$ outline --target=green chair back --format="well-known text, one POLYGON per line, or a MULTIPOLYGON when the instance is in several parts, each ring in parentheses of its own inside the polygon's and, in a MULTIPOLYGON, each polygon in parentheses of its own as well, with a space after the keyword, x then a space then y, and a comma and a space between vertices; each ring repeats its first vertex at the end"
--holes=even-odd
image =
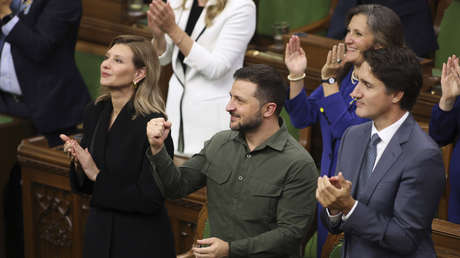
POLYGON ((328 14, 330 4, 330 0, 259 0, 257 23, 257 33, 263 35, 273 35, 272 25, 275 23, 285 21, 290 25, 290 29, 298 28, 310 24, 327 16, 328 14))
POLYGON ((105 57, 97 55, 79 51, 75 51, 75 60, 78 68, 87 86, 90 93, 92 99, 94 100, 99 94, 100 65, 105 57))
POLYGON ((310 239, 305 246, 304 253, 304 258, 317 258, 317 233, 315 233, 310 239))
POLYGON ((442 63, 447 61, 448 57, 454 54, 458 56, 460 55, 460 28, 458 24, 460 15, 460 0, 453 0, 449 7, 445 11, 443 18, 440 25, 440 30, 438 36, 438 40, 439 48, 436 52, 435 57, 435 68, 442 69, 442 63))
POLYGON ((13 118, 9 116, 4 115, 0 115, 0 124, 5 124, 9 123, 13 121, 13 118))
POLYGON ((292 124, 290 120, 289 116, 285 109, 283 107, 282 113, 281 111, 281 116, 283 120, 284 121, 289 133, 296 139, 298 140, 299 138, 299 129, 295 128, 292 124))

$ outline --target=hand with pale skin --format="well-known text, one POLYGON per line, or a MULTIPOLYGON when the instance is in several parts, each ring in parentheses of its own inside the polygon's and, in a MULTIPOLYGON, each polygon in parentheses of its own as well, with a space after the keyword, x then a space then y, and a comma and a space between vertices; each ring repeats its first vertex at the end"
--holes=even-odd
POLYGON ((161 0, 152 0, 147 13, 148 19, 148 23, 157 42, 157 54, 161 55, 166 49, 166 43, 164 39, 164 34, 167 34, 171 38, 175 45, 177 45, 186 58, 189 54, 194 42, 175 22, 175 16, 174 12, 169 3, 165 3, 161 0))
POLYGON ((164 118, 155 118, 150 120, 147 124, 146 132, 152 154, 154 155, 160 152, 164 145, 164 142, 168 135, 171 129, 171 122, 167 121, 166 122, 164 118))
POLYGON ((195 256, 195 257, 200 258, 215 258, 228 257, 229 253, 229 246, 228 242, 226 242, 218 238, 212 237, 213 238, 208 238, 200 240, 197 240, 197 244, 202 245, 209 245, 206 247, 195 247, 192 249, 195 256))
POLYGON ((157 27, 159 29, 164 33, 171 34, 175 30, 177 26, 175 20, 175 16, 173 11, 169 3, 165 3, 161 0, 153 0, 149 6, 150 19, 152 19, 152 21, 157 27))
POLYGON ((445 111, 449 111, 453 109, 456 98, 460 95, 460 69, 459 58, 454 55, 449 57, 447 63, 443 63, 441 79, 442 95, 440 99, 439 106, 441 110, 445 111))
POLYGON ((293 35, 290 39, 288 43, 286 44, 285 53, 285 62, 286 66, 288 69, 290 74, 295 75, 300 75, 304 73, 307 67, 307 58, 305 53, 300 44, 300 40, 298 36, 297 35, 293 35))
POLYGON ((64 134, 60 134, 60 138, 65 142, 64 147, 64 151, 69 152, 74 158, 74 162, 79 162, 82 169, 87 176, 91 181, 96 181, 96 178, 99 173, 100 172, 87 148, 83 149, 77 141, 64 134))
POLYGON ((346 215, 351 210, 355 203, 355 200, 352 198, 351 193, 352 183, 344 178, 340 171, 339 174, 330 178, 325 175, 323 177, 319 177, 317 187, 316 193, 316 197, 318 201, 323 207, 328 208, 331 215, 335 215, 341 212, 346 215))
MULTIPOLYGON (((307 58, 305 53, 300 44, 300 39, 294 34, 286 45, 285 52, 285 63, 290 75, 294 77, 302 76, 305 72, 307 67, 307 58)), ((294 81, 290 81, 290 93, 289 98, 291 99, 297 96, 304 87, 304 80, 298 80, 294 81)))
POLYGON ((10 7, 12 0, 0 0, 0 18, 2 18, 7 15, 11 14, 12 12, 10 8, 10 7))
POLYGON ((342 43, 337 44, 339 45, 334 45, 332 49, 330 50, 329 50, 326 62, 322 68, 321 73, 321 75, 322 79, 326 79, 330 77, 335 77, 337 76, 337 72, 344 66, 345 60, 345 45, 342 43))
MULTIPOLYGON (((337 79, 337 75, 339 70, 343 68, 345 61, 345 46, 342 42, 337 45, 334 45, 332 49, 328 53, 326 62, 322 68, 321 73, 321 77, 324 81, 332 77, 337 79)), ((322 83, 323 87, 324 96, 326 97, 333 94, 339 92, 339 86, 336 80, 336 82, 332 84, 326 83, 322 83)))

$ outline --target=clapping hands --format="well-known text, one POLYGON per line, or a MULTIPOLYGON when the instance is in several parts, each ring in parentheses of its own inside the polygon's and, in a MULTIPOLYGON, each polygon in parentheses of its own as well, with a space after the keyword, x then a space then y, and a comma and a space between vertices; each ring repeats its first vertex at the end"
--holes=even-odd
POLYGON ((80 164, 81 167, 84 172, 91 181, 95 181, 97 176, 100 172, 87 148, 83 149, 77 141, 67 135, 61 134, 60 137, 64 142, 64 151, 71 154, 76 164, 80 164))
POLYGON ((174 12, 169 4, 164 2, 160 0, 153 0, 149 6, 149 10, 147 12, 148 21, 148 25, 152 30, 154 37, 158 37, 163 36, 165 32, 168 34, 172 33, 176 25, 174 12))

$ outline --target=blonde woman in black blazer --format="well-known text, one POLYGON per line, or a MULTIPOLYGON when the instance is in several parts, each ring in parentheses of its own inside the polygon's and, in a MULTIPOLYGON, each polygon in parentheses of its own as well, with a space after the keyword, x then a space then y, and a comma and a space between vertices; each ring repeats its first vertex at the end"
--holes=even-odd
MULTIPOLYGON (((145 156, 145 152, 149 146, 145 132, 146 124, 151 118, 164 117, 164 102, 157 84, 159 76, 159 62, 149 40, 138 36, 119 36, 114 39, 101 66, 101 76, 100 80, 104 93, 86 109, 84 117, 84 134, 80 145, 74 140, 64 135, 60 137, 66 142, 64 148, 71 153, 74 159, 70 174, 72 189, 77 192, 92 194, 91 205, 85 232, 84 258, 96 257, 100 258, 107 257, 159 257, 170 258, 175 257, 173 237, 163 199, 151 173, 152 168, 145 156)), ((173 157, 173 147, 171 137, 169 137, 167 147, 169 154, 173 157)))

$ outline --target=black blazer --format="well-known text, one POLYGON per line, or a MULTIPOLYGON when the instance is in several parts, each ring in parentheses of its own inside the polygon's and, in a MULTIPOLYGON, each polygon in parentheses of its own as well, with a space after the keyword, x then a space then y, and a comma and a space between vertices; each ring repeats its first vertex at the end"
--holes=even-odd
POLYGON ((23 94, 23 98, 31 113, 31 117, 34 124, 41 133, 53 132, 59 129, 71 127, 81 122, 83 112, 86 105, 90 100, 89 92, 76 66, 74 58, 74 52, 82 9, 80 0, 33 0, 28 13, 20 13, 19 21, 6 38, 11 45, 11 49, 16 72, 23 94))
MULTIPOLYGON (((84 123, 84 134, 81 144, 83 148, 88 148, 97 166, 101 171, 94 183, 85 176, 82 184, 77 179, 78 172, 71 168, 71 184, 74 191, 92 194, 91 205, 85 232, 84 253, 84 258, 95 257, 101 258, 108 257, 175 257, 173 237, 163 198, 153 178, 151 165, 144 154, 149 146, 146 134, 146 124, 151 118, 160 117, 160 113, 154 113, 146 117, 140 116, 133 120, 134 110, 132 102, 128 102, 121 111, 110 129, 108 128, 112 111, 112 105, 110 99, 94 104, 90 104, 85 112, 84 123)), ((173 158, 173 145, 170 135, 166 141, 166 148, 173 158)))
POLYGON ((403 27, 406 44, 419 56, 426 56, 437 49, 438 46, 434 32, 431 14, 429 7, 426 0, 340 0, 331 18, 328 33, 328 37, 339 39, 344 39, 346 32, 345 20, 349 9, 359 4, 378 4, 386 6, 393 10, 400 17, 403 27))

